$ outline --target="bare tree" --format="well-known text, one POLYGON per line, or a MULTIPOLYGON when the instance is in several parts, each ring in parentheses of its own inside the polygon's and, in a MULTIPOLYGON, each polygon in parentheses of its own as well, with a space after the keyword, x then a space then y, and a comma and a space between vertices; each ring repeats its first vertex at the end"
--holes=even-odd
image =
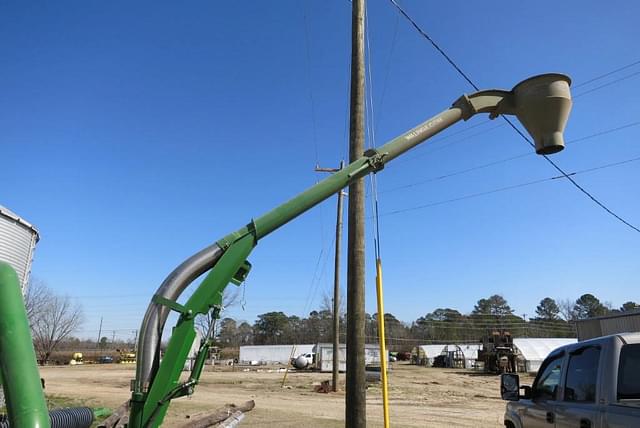
MULTIPOLYGON (((215 337, 217 332, 215 331, 217 327, 216 322, 217 320, 213 318, 213 312, 211 311, 206 314, 197 316, 195 322, 196 327, 204 337, 210 332, 211 336, 215 337)), ((227 309, 237 305, 240 294, 240 287, 226 287, 223 294, 222 304, 222 308, 218 317, 223 318, 222 315, 227 309)))
POLYGON ((37 285, 27 292, 26 304, 32 331, 35 349, 41 361, 44 365, 61 342, 80 326, 83 320, 83 314, 79 305, 73 303, 69 297, 56 295, 43 282, 39 281, 30 285, 37 285))
MULTIPOLYGON (((320 305, 320 309, 321 311, 325 310, 333 314, 333 295, 325 290, 322 295, 322 299, 320 305)), ((339 299, 339 314, 340 318, 344 317, 346 313, 346 307, 344 295, 343 291, 341 289, 339 299)))
POLYGON ((560 314, 564 320, 568 322, 576 320, 576 313, 574 308, 576 303, 575 300, 567 299, 563 299, 561 300, 557 300, 557 304, 559 309, 560 314))
POLYGON ((25 291, 24 300, 28 319, 31 325, 34 318, 42 309, 48 305, 51 300, 52 296, 51 290, 46 285, 43 281, 32 277, 29 281, 29 283, 25 291))

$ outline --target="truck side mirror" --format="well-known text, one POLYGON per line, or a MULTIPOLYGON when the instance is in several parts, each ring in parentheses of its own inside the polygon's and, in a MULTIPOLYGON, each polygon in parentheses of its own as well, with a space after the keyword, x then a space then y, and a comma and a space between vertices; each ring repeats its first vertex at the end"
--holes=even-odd
POLYGON ((532 387, 530 386, 522 386, 519 388, 523 390, 523 392, 520 396, 520 398, 525 399, 532 399, 532 387))
POLYGON ((506 373, 501 375, 501 383, 500 387, 501 391, 501 399, 509 401, 518 401, 520 397, 519 394, 520 387, 519 384, 519 375, 510 373, 506 373))

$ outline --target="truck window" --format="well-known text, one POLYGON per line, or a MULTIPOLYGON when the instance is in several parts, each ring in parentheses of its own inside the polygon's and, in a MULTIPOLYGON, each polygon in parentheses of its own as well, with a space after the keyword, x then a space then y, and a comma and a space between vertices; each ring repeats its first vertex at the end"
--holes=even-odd
POLYGON ((574 402, 595 402, 596 398, 596 387, 597 377, 600 355, 600 347, 591 346, 579 350, 570 354, 567 372, 564 395, 564 400, 574 402))
POLYGON ((558 387, 562 370, 562 361, 565 354, 560 354, 550 358, 543 363, 541 370, 533 385, 533 399, 546 400, 555 400, 557 387, 558 387))
POLYGON ((622 347, 620 355, 618 378, 617 396, 618 400, 625 399, 640 399, 640 344, 627 344, 622 347))

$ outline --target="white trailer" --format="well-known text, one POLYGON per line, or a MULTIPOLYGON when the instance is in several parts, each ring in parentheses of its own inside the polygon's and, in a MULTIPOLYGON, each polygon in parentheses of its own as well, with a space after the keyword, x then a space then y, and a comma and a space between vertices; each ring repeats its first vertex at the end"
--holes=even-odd
MULTIPOLYGON (((313 348, 316 356, 316 361, 315 368, 323 372, 332 372, 333 368, 333 344, 329 343, 319 343, 313 348)), ((365 365, 370 366, 380 366, 380 350, 378 344, 367 344, 365 347, 365 365)), ((346 372, 346 360, 347 350, 345 344, 339 344, 339 358, 338 363, 340 372, 346 372)))
POLYGON ((313 352, 314 345, 310 344, 302 344, 300 345, 262 345, 240 346, 240 351, 239 360, 241 363, 270 364, 288 364, 290 358, 294 358, 302 354, 313 352))

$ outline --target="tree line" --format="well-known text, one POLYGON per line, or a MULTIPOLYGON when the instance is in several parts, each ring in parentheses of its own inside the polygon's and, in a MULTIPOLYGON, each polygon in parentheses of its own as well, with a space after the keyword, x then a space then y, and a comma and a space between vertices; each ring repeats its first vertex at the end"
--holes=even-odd
MULTIPOLYGON (((575 324, 577 320, 640 309, 637 303, 630 301, 625 303, 618 309, 590 294, 585 294, 576 299, 555 300, 549 297, 543 298, 535 308, 535 314, 530 317, 516 315, 505 299, 499 295, 494 295, 478 300, 471 313, 465 314, 453 308, 438 308, 409 323, 401 321, 391 313, 385 313, 385 328, 389 348, 395 351, 408 350, 416 345, 440 342, 478 342, 481 337, 495 330, 509 331, 513 337, 577 337, 575 324)), ((221 320, 216 330, 216 339, 221 347, 237 347, 243 345, 260 345, 331 342, 333 333, 332 311, 326 300, 321 309, 312 311, 307 317, 286 314, 280 311, 269 312, 259 315, 253 324, 228 317, 221 320)), ((377 343, 378 332, 377 321, 378 314, 366 314, 365 327, 367 343, 377 343)), ((341 313, 341 341, 345 338, 346 330, 344 313, 341 313)))
MULTIPOLYGON (((509 331, 514 337, 576 337, 575 321, 583 319, 640 309, 636 302, 628 301, 618 309, 590 294, 584 294, 575 300, 568 299, 560 300, 546 297, 540 301, 532 317, 518 316, 501 295, 494 295, 478 300, 471 313, 464 314, 454 308, 438 308, 408 323, 401 320, 389 312, 384 315, 388 348, 393 351, 409 350, 415 345, 443 342, 478 342, 481 337, 495 330, 509 331)), ((331 342, 333 335, 333 317, 331 299, 325 295, 319 309, 311 311, 306 317, 286 314, 280 311, 267 312, 259 315, 253 324, 227 317, 217 321, 212 319, 210 315, 198 317, 196 324, 203 334, 213 331, 218 346, 235 348, 242 345, 258 345, 331 342)), ((73 303, 69 297, 56 294, 41 281, 34 280, 30 283, 25 296, 25 304, 38 360, 45 364, 55 351, 72 345, 76 349, 86 342, 96 343, 89 340, 81 341, 71 335, 81 326, 84 318, 81 307, 73 303)), ((365 314, 365 334, 368 343, 378 343, 377 313, 365 314)), ((346 335, 346 319, 344 307, 340 311, 340 340, 344 342, 346 335)), ((234 306, 238 292, 224 295, 223 304, 227 307, 234 306)), ((96 347, 105 350, 108 339, 104 336, 96 347)))

